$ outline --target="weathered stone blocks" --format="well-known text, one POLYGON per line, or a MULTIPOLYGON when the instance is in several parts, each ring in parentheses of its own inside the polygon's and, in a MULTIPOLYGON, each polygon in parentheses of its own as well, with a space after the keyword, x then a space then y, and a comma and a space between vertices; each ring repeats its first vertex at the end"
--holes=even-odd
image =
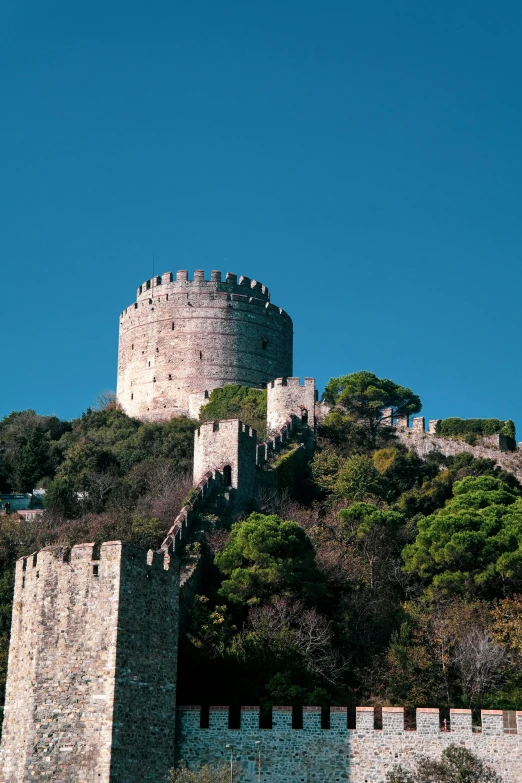
POLYGON ((175 280, 170 272, 146 281, 138 289, 136 302, 121 313, 120 320, 117 397, 127 414, 145 420, 160 420, 183 414, 197 415, 202 402, 202 394, 229 383, 235 383, 253 387, 265 385, 274 378, 292 373, 293 329, 291 318, 284 311, 270 303, 268 290, 259 282, 243 276, 237 282, 237 275, 228 272, 223 282, 219 271, 213 270, 210 280, 205 280, 203 270, 195 270, 193 280, 189 280, 187 270, 177 271, 175 280))
POLYGON ((235 499, 240 505, 249 501, 253 495, 255 483, 257 449, 256 442, 256 432, 252 428, 235 419, 203 423, 195 433, 194 444, 194 484, 198 484, 208 471, 219 470, 223 476, 224 484, 234 489, 235 499))
POLYGON ((295 416, 301 421, 307 424, 313 432, 315 425, 315 405, 317 397, 315 378, 305 378, 303 386, 298 377, 280 377, 270 382, 267 387, 267 428, 270 433, 279 431, 288 420, 290 416, 295 416))
MULTIPOLYGON (((321 710, 317 707, 303 707, 303 729, 292 729, 292 707, 273 707, 271 729, 259 729, 257 708, 242 708, 239 729, 228 729, 228 713, 219 707, 219 725, 211 720, 211 729, 200 729, 192 707, 179 709, 177 744, 177 755, 191 767, 226 760, 225 745, 231 745, 234 759, 241 770, 241 783, 255 783, 259 771, 254 763, 256 743, 261 742, 261 782, 266 783, 287 783, 292 780, 308 783, 384 783, 388 771, 398 763, 410 769, 421 754, 436 759, 449 744, 464 745, 493 766, 507 783, 518 783, 522 778, 522 752, 521 734, 504 734, 501 711, 482 711, 482 732, 471 732, 471 712, 467 710, 451 710, 450 730, 441 731, 439 709, 421 708, 416 711, 417 731, 404 729, 404 711, 402 707, 383 707, 383 730, 374 730, 374 707, 358 707, 356 711, 356 729, 347 729, 347 708, 330 708, 330 729, 321 728, 321 710)), ((522 712, 517 716, 518 728, 522 727, 522 712)))
POLYGON ((122 545, 117 541, 104 543, 99 551, 94 544, 77 545, 70 551, 54 546, 17 561, 6 701, 0 760, 2 783, 27 783, 34 780, 60 783, 157 783, 172 765, 175 724, 175 705, 179 574, 176 564, 168 557, 122 545))

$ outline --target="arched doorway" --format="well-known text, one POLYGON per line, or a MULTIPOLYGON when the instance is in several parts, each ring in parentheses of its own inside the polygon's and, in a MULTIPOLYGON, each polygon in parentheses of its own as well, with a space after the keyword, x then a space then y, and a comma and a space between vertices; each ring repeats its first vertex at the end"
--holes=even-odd
POLYGON ((228 487, 232 485, 232 469, 230 465, 225 465, 223 469, 223 475, 224 485, 228 487))

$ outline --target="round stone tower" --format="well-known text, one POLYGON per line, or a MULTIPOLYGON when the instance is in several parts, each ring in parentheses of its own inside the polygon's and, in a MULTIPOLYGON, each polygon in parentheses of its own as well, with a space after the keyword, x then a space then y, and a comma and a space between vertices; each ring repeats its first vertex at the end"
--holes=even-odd
POLYGON ((121 313, 120 320, 117 396, 119 402, 128 415, 144 420, 160 420, 189 413, 189 396, 232 383, 261 388, 274 378, 292 375, 293 331, 292 321, 286 312, 270 303, 269 291, 259 282, 227 272, 224 282, 220 271, 212 271, 210 280, 205 280, 203 270, 194 271, 194 280, 189 280, 187 271, 177 271, 176 280, 170 272, 147 281, 138 288, 136 302, 121 313))

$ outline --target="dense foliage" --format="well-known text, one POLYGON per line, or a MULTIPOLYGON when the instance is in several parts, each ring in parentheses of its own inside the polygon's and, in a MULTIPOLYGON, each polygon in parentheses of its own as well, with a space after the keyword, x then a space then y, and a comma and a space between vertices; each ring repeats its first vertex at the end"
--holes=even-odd
POLYGON ((267 394, 266 390, 257 389, 234 384, 230 384, 223 387, 212 390, 210 394, 208 403, 200 410, 200 422, 231 419, 238 419, 251 426, 256 430, 258 440, 263 441, 266 436, 267 394))
POLYGON ((381 418, 383 409, 391 408, 396 416, 410 415, 419 412, 421 408, 420 398, 408 388, 399 385, 389 379, 380 379, 372 373, 367 371, 362 371, 331 379, 326 386, 323 396, 323 400, 331 405, 340 407, 346 411, 352 420, 356 420, 361 430, 365 431, 371 445, 375 445, 378 429, 383 426, 392 424, 390 420, 381 418))
POLYGON ((71 424, 60 420, 54 416, 40 416, 31 410, 12 413, 0 422, 0 492, 31 492, 39 484, 46 483, 54 474, 61 459, 61 451, 58 444, 63 435, 71 430, 71 424))
POLYGON ((411 573, 415 573, 429 584, 430 594, 473 596, 522 590, 522 497, 519 489, 510 487, 500 479, 489 476, 469 476, 453 484, 453 497, 437 512, 418 521, 418 533, 414 542, 404 548, 405 570, 411 573))
POLYGON ((510 420, 486 419, 471 419, 450 418, 441 420, 437 423, 436 434, 443 437, 472 436, 485 436, 499 434, 504 435, 515 441, 516 434, 514 422, 510 420))

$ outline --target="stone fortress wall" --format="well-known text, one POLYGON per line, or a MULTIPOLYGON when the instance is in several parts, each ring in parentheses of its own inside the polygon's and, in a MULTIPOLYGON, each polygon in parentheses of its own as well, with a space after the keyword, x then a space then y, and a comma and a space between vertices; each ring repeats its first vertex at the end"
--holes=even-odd
POLYGON ((207 473, 215 468, 223 474, 225 485, 235 490, 236 494, 246 501, 253 496, 255 483, 256 461, 256 433, 254 429, 238 420, 226 420, 220 421, 203 423, 195 433, 194 442, 194 461, 193 478, 196 486, 207 473))
POLYGON ((277 432, 286 422, 289 416, 295 416, 304 423, 308 424, 311 430, 315 430, 315 408, 317 400, 317 393, 315 379, 308 377, 304 379, 304 387, 298 377, 277 378, 269 383, 267 389, 267 428, 269 433, 277 432))
POLYGON ((175 552, 181 548, 190 532, 192 522, 205 502, 219 494, 228 502, 233 502, 236 511, 247 506, 254 494, 259 476, 258 470, 270 463, 287 445, 291 437, 305 425, 314 433, 315 421, 313 401, 317 395, 314 378, 306 378, 303 386, 298 378, 279 378, 268 384, 268 408, 279 423, 278 430, 273 430, 264 442, 256 444, 256 431, 238 420, 227 420, 216 422, 204 422, 194 434, 193 490, 176 517, 162 545, 164 551, 175 552), (271 396, 272 389, 286 389, 291 390, 288 398, 285 393, 271 396), (311 405, 311 411, 303 422, 303 411, 311 405))
POLYGON ((1 783, 26 783, 30 781, 61 783, 158 783, 172 766, 174 745, 177 650, 177 610, 180 574, 176 562, 164 553, 147 552, 115 542, 105 542, 98 551, 94 544, 78 545, 69 550, 54 546, 17 561, 1 757, 1 783))
POLYGON ((190 395, 204 392, 231 383, 260 388, 276 377, 292 375, 293 329, 292 321, 286 312, 271 303, 268 289, 258 281, 228 273, 223 281, 220 271, 212 271, 210 280, 205 280, 203 270, 195 270, 193 280, 189 280, 187 270, 177 271, 176 278, 169 272, 148 280, 138 288, 136 301, 120 314, 117 398, 127 414, 143 420, 162 420, 178 415, 194 413, 190 406, 190 395))
POLYGON ((406 731, 404 724, 404 709, 400 707, 382 707, 382 729, 374 729, 374 707, 357 707, 356 712, 356 728, 348 729, 346 707, 330 707, 329 728, 322 728, 321 707, 303 707, 302 729, 292 729, 292 707, 273 707, 271 729, 259 728, 259 707, 242 707, 239 728, 230 728, 229 707, 210 707, 207 728, 201 728, 200 707, 181 707, 178 712, 177 731, 177 757, 193 768, 203 764, 227 763, 230 759, 230 744, 233 758, 241 771, 240 783, 255 783, 258 779, 258 747, 255 743, 260 741, 262 783, 287 783, 291 780, 308 783, 384 783, 388 771, 398 763, 409 769, 420 755, 437 758, 449 744, 464 745, 494 767, 506 783, 519 783, 522 778, 522 712, 516 713, 517 733, 505 733, 502 711, 483 711, 480 731, 472 730, 471 710, 450 710, 449 732, 442 730, 438 709, 422 708, 416 710, 416 731, 406 731))
POLYGON ((515 451, 509 449, 509 439, 502 435, 494 435, 482 437, 477 445, 471 445, 460 439, 444 438, 436 434, 436 429, 439 419, 430 420, 426 432, 425 425, 425 418, 421 416, 413 418, 410 428, 410 417, 405 416, 394 419, 392 415, 392 409, 385 408, 382 412, 382 418, 394 427, 396 436, 408 449, 413 449, 420 457, 425 457, 432 452, 439 452, 445 456, 454 456, 465 451, 472 454, 478 458, 486 458, 494 460, 501 468, 514 474, 522 482, 522 462, 520 444, 515 451))

